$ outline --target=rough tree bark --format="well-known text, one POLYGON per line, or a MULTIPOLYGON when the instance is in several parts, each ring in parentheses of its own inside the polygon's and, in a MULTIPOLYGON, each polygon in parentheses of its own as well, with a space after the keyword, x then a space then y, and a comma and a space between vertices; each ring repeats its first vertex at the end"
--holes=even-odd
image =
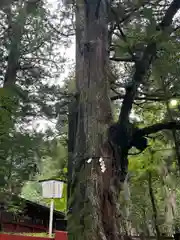
POLYGON ((158 222, 157 210, 156 206, 155 197, 154 195, 152 183, 153 183, 152 176, 152 174, 149 170, 148 175, 148 185, 150 198, 152 206, 153 213, 151 214, 153 214, 154 226, 156 233, 157 240, 161 239, 160 238, 160 232, 158 222))
POLYGON ((112 121, 112 117, 109 94, 109 89, 107 75, 107 71, 109 63, 108 56, 108 8, 107 1, 101 1, 100 6, 98 0, 89 0, 84 3, 77 1, 76 10, 76 75, 77 91, 79 95, 78 116, 76 142, 73 157, 70 157, 74 164, 72 178, 70 206, 70 214, 68 220, 68 230, 70 239, 109 239, 119 239, 118 217, 119 217, 117 202, 117 190, 113 182, 114 176, 114 170, 112 153, 109 148, 111 146, 105 144, 106 136, 106 132, 107 128, 112 121), (106 166, 106 170, 103 174, 100 167, 99 160, 102 156, 106 166), (91 163, 87 163, 88 159, 92 159, 91 163))

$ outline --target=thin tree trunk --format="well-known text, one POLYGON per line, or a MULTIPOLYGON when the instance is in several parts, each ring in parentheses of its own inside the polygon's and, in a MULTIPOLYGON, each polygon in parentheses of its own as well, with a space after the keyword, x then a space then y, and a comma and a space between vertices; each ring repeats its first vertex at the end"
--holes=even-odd
MULTIPOLYGON (((78 98, 76 99, 74 99, 72 103, 69 104, 69 107, 68 112, 69 110, 68 119, 68 185, 67 198, 70 199, 71 193, 72 174, 73 172, 73 157, 75 144, 77 128, 78 114, 78 98)), ((68 208, 69 210, 69 205, 68 208)), ((68 204, 68 201, 67 202, 68 204)))
POLYGON ((152 179, 152 173, 150 172, 148 172, 148 179, 149 193, 152 206, 153 213, 154 225, 156 232, 157 240, 160 240, 160 232, 157 219, 157 210, 155 201, 155 197, 153 192, 152 179))
POLYGON ((149 225, 148 221, 150 220, 147 218, 147 213, 145 205, 143 208, 144 225, 144 232, 145 236, 150 236, 149 225))
POLYGON ((161 172, 161 179, 164 192, 165 206, 165 226, 167 230, 166 233, 169 234, 167 235, 172 234, 173 229, 174 221, 176 214, 176 194, 174 190, 175 188, 173 181, 172 179, 171 184, 170 186, 170 182, 168 180, 169 176, 170 178, 170 173, 168 170, 167 166, 164 164, 163 164, 161 172))
POLYGON ((25 24, 27 18, 30 13, 29 9, 29 5, 31 1, 29 0, 24 5, 20 10, 15 22, 13 23, 12 19, 11 6, 10 6, 4 10, 6 14, 9 27, 8 30, 8 34, 10 42, 10 45, 8 57, 7 66, 4 79, 4 87, 10 87, 12 88, 16 82, 16 78, 17 72, 19 68, 19 60, 21 52, 21 41, 24 31, 25 24))
MULTIPOLYGON (((176 204, 176 195, 174 191, 174 186, 171 187, 173 188, 169 190, 165 183, 166 181, 167 174, 169 175, 168 169, 164 169, 166 168, 168 167, 164 166, 163 165, 164 170, 163 173, 164 173, 162 177, 164 186, 164 189, 166 193, 166 219, 165 217, 167 228, 168 226, 168 233, 172 232, 173 225, 173 221, 175 216, 176 204)), ((180 169, 180 152, 178 140, 177 133, 176 129, 173 129, 172 132, 172 136, 174 141, 175 147, 175 151, 177 159, 177 161, 179 169, 180 169)), ((173 121, 172 112, 169 106, 169 100, 167 99, 166 98, 165 103, 168 116, 168 120, 173 121)), ((161 82, 162 88, 164 92, 164 96, 166 96, 168 95, 168 91, 167 91, 164 79, 161 79, 161 82)))

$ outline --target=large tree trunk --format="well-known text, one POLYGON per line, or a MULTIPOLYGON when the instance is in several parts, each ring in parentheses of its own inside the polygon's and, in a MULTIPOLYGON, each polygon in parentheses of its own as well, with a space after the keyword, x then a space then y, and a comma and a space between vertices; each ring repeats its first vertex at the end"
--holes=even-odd
POLYGON ((76 12, 76 41, 77 45, 76 54, 76 75, 77 89, 79 96, 78 115, 76 139, 74 152, 71 158, 73 165, 72 181, 69 201, 70 211, 68 219, 68 231, 70 239, 104 239, 113 240, 120 239, 118 221, 119 223, 118 203, 118 194, 119 190, 117 185, 114 180, 115 172, 114 160, 110 146, 106 140, 106 130, 112 120, 112 116, 109 95, 109 86, 107 76, 107 70, 109 65, 108 58, 108 10, 107 1, 102 1, 98 7, 98 0, 88 0, 84 4, 77 1, 76 12), (101 171, 99 160, 101 156, 105 164, 106 168, 105 172, 101 171))

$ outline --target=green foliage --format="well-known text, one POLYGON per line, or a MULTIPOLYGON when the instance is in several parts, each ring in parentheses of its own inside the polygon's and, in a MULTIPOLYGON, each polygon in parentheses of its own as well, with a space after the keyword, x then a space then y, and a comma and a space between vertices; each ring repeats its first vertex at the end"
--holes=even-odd
MULTIPOLYGON (((142 232, 152 235, 156 234, 155 229, 154 214, 152 204, 149 193, 148 173, 151 172, 153 180, 153 185, 152 187, 154 195, 157 212, 157 222, 161 232, 165 232, 167 234, 172 234, 173 228, 178 222, 178 218, 180 209, 178 200, 175 200, 173 194, 179 180, 179 176, 177 176, 177 164, 175 155, 172 144, 173 144, 172 137, 168 131, 164 131, 157 134, 151 135, 151 138, 148 138, 148 148, 141 154, 133 156, 129 156, 129 169, 130 179, 129 186, 130 196, 128 202, 124 203, 124 207, 129 209, 129 214, 127 220, 131 222, 131 227, 135 228, 138 232, 142 232)), ((135 107, 135 112, 140 117, 139 122, 139 127, 143 127, 163 120, 166 116, 166 107, 161 103, 155 104, 151 103, 147 103, 141 108, 135 107)), ((175 192, 176 198, 179 191, 177 189, 175 192)))
MULTIPOLYGON (((66 117, 68 99, 67 101, 66 89, 59 86, 59 79, 63 69, 64 58, 61 47, 63 43, 69 44, 70 40, 65 37, 71 30, 66 24, 64 20, 68 15, 70 11, 62 6, 58 5, 56 11, 52 13, 48 5, 43 0, 36 3, 17 1, 11 1, 6 9, 0 9, 0 17, 1 21, 0 30, 1 34, 0 41, 0 81, 1 85, 0 92, 0 143, 0 193, 1 197, 9 206, 13 204, 11 200, 12 196, 21 194, 22 188, 28 189, 22 194, 35 201, 43 200, 40 195, 41 191, 37 182, 41 176, 61 176, 66 179, 66 161, 67 155, 64 145, 65 140, 63 135, 60 139, 55 136, 58 132, 56 125, 58 118, 60 126, 65 125, 60 116, 62 115, 66 117), (47 128, 44 123, 44 119, 48 124, 54 120, 53 129, 47 128), (37 121, 40 122, 40 129, 44 125, 45 132, 39 132, 37 121), (55 139, 53 143, 52 139, 55 139)), ((63 132, 67 133, 66 128, 63 132)))
MULTIPOLYGON (((22 192, 22 196, 29 200, 38 202, 44 204, 48 205, 50 204, 50 200, 44 199, 42 197, 42 191, 40 183, 38 183, 39 180, 52 178, 53 179, 57 179, 66 181, 67 179, 67 154, 66 147, 64 147, 60 141, 55 139, 56 140, 47 141, 43 146, 43 153, 41 162, 40 167, 40 173, 35 176, 34 181, 35 182, 27 182, 24 186, 22 192)), ((54 204, 55 205, 55 209, 60 211, 65 212, 67 207, 67 184, 64 184, 63 190, 63 194, 61 199, 55 199, 54 204)))

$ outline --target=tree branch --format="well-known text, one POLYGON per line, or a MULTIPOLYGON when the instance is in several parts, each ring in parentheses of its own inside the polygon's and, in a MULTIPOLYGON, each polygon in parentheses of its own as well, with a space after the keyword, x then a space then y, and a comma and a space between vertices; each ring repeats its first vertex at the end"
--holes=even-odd
POLYGON ((137 130, 135 134, 134 135, 142 136, 146 136, 151 134, 156 133, 163 130, 169 130, 176 129, 180 130, 180 122, 172 121, 171 122, 159 123, 154 124, 150 126, 137 130))
POLYGON ((112 7, 111 10, 114 15, 116 22, 116 26, 118 29, 121 35, 122 39, 127 45, 128 51, 131 56, 133 60, 135 60, 134 57, 133 51, 131 50, 130 45, 128 42, 128 40, 124 32, 123 33, 123 29, 121 27, 121 25, 120 25, 118 16, 116 12, 112 7))
POLYGON ((160 27, 158 28, 163 30, 168 27, 172 24, 173 18, 179 9, 180 7, 180 1, 178 0, 174 0, 171 4, 167 11, 166 12, 166 13, 162 21, 159 26, 160 27))
MULTIPOLYGON (((143 101, 149 101, 160 102, 164 102, 164 101, 173 99, 174 97, 179 98, 180 98, 180 95, 178 95, 174 96, 174 95, 167 97, 153 96, 149 95, 149 96, 142 97, 140 96, 136 96, 134 100, 134 101, 138 100, 143 101)), ((120 99, 124 99, 125 95, 124 95, 118 94, 120 95, 116 95, 112 97, 111 96, 111 100, 114 101, 120 99)))
POLYGON ((133 62, 135 61, 131 58, 133 57, 123 57, 125 58, 121 57, 110 57, 109 59, 113 61, 120 62, 133 62))
MULTIPOLYGON (((135 71, 134 75, 132 79, 132 85, 127 90, 126 88, 126 93, 123 101, 119 117, 119 123, 123 125, 127 124, 129 120, 129 116, 135 99, 139 85, 143 82, 144 78, 148 71, 151 65, 155 58, 157 50, 157 43, 156 41, 152 39, 145 49, 142 57, 141 60, 135 62, 135 71)), ((173 20, 174 15, 176 14, 180 7, 180 1, 178 0, 173 0, 164 17, 162 21, 157 28, 157 32, 161 31, 165 31, 171 24, 173 20)))

